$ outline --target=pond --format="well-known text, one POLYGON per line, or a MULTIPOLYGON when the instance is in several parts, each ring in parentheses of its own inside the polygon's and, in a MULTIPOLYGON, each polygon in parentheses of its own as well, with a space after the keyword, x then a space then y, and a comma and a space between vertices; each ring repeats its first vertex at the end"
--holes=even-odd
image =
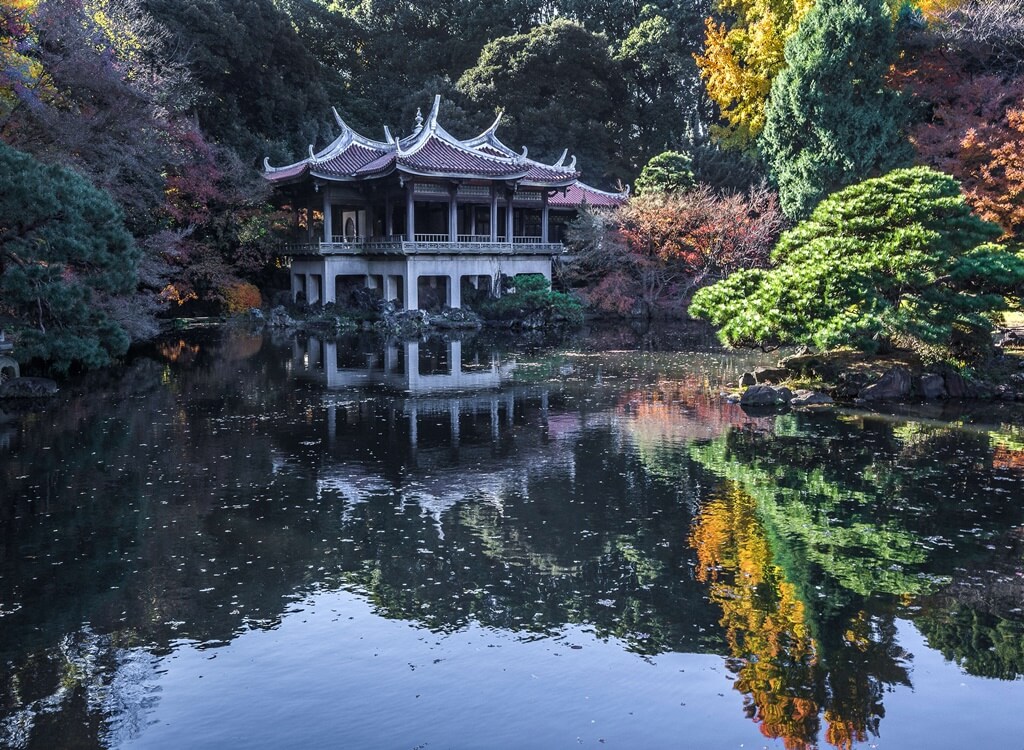
POLYGON ((906 748, 1019 747, 1024 685, 1024 417, 1011 403, 968 409, 952 404, 878 411, 750 412, 720 399, 720 389, 761 360, 668 332, 593 331, 563 342, 469 336, 401 343, 363 334, 332 341, 223 328, 174 335, 126 365, 114 381, 95 378, 72 385, 49 410, 0 413, 0 746, 15 748, 741 748, 906 748))

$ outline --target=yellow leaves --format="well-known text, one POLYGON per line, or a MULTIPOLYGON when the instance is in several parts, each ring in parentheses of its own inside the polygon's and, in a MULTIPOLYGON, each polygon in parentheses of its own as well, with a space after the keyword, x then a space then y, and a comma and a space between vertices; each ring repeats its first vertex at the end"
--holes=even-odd
POLYGON ((145 40, 138 35, 136 27, 126 18, 117 16, 117 8, 111 4, 110 0, 87 0, 84 7, 85 12, 94 26, 102 35, 106 42, 116 53, 117 58, 121 60, 134 60, 143 55, 146 47, 145 40))
POLYGON ((959 7, 964 4, 964 0, 918 0, 915 4, 922 14, 928 20, 932 20, 959 7))
POLYGON ((726 125, 716 130, 724 146, 748 147, 764 127, 766 105, 773 79, 784 66, 784 50, 786 39, 796 31, 800 21, 813 4, 813 0, 722 0, 718 10, 737 16, 737 22, 730 28, 709 18, 706 23, 705 54, 695 56, 709 95, 718 105, 726 125))
POLYGON ((198 295, 190 289, 178 289, 174 284, 169 284, 161 290, 159 296, 162 300, 175 303, 179 306, 183 305, 187 302, 193 300, 198 299, 198 295))
POLYGON ((0 117, 5 117, 18 101, 18 90, 30 89, 34 87, 42 74, 42 66, 34 59, 24 53, 24 43, 31 36, 30 20, 38 5, 38 0, 6 0, 0 10, 0 117))
POLYGON ((39 4, 39 0, 6 0, 5 4, 12 10, 18 13, 28 14, 35 11, 39 4))

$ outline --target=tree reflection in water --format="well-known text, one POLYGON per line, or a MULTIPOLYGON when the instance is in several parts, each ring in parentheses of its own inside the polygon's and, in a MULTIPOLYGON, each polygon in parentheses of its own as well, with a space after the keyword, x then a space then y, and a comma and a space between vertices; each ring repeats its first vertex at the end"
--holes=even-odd
POLYGON ((699 578, 708 582, 710 597, 721 609, 738 690, 745 694, 750 714, 767 737, 780 738, 791 748, 815 747, 825 722, 824 741, 845 749, 879 734, 883 694, 894 685, 910 685, 910 657, 896 642, 896 617, 911 617, 933 645, 973 674, 1013 679, 1020 671, 1024 626, 1020 606, 1021 546, 1018 534, 1024 511, 1000 483, 1021 481, 1005 456, 1006 434, 868 416, 837 420, 830 415, 792 414, 775 416, 769 428, 731 428, 712 441, 690 443, 690 456, 726 481, 701 506, 690 539, 700 561, 699 578))
POLYGON ((0 661, 0 741, 20 747, 60 747, 72 736, 97 747, 143 731, 158 696, 160 660, 183 646, 216 649, 249 630, 277 628, 294 602, 326 590, 349 588, 373 603, 376 613, 443 634, 481 624, 528 640, 553 635, 572 623, 646 659, 668 652, 722 654, 762 734, 799 749, 825 742, 844 749, 878 735, 885 691, 910 682, 910 658, 896 641, 897 621, 910 618, 941 652, 971 673, 1011 679, 1022 673, 1022 441, 1019 429, 843 414, 747 414, 717 392, 752 363, 721 353, 646 354, 490 343, 482 337, 399 344, 364 335, 332 343, 225 331, 177 336, 109 383, 87 382, 44 419, 33 413, 3 417, 0 520, 0 661))

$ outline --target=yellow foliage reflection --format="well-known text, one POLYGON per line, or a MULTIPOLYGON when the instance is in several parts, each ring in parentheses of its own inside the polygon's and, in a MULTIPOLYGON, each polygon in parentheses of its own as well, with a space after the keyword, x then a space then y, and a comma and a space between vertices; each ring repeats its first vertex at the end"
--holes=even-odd
MULTIPOLYGON (((709 598, 722 609, 721 625, 725 628, 731 659, 728 666, 738 675, 734 687, 744 693, 747 715, 757 722, 764 736, 781 739, 790 750, 816 747, 821 726, 818 688, 827 678, 819 664, 818 648, 808 629, 806 608, 792 582, 787 581, 781 567, 774 563, 770 544, 756 510, 756 500, 729 482, 706 502, 694 525, 689 542, 698 555, 697 579, 710 585, 709 598)), ((831 704, 824 712, 826 741, 837 748, 849 748, 866 737, 870 716, 848 716, 831 704)), ((850 622, 844 640, 854 649, 867 647, 870 625, 865 618, 857 617, 850 622)), ((845 686, 844 693, 857 692, 856 686, 845 686)))

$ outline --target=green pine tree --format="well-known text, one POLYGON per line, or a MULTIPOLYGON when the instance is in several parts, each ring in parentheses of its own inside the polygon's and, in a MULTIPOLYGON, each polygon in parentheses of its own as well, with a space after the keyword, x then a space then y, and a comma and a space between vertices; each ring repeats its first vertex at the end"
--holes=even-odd
POLYGON ((695 183, 692 167, 692 158, 687 154, 675 151, 666 151, 654 157, 644 166, 635 182, 635 190, 637 195, 664 192, 670 193, 683 191, 693 187, 695 183))
POLYGON ((898 93, 886 87, 885 78, 897 51, 890 13, 881 0, 820 0, 802 21, 796 33, 785 43, 786 68, 778 75, 772 87, 759 148, 779 188, 783 211, 792 219, 806 218, 823 197, 842 187, 907 163, 910 151, 901 131, 904 109, 898 93))
POLYGON ((773 268, 740 271, 695 295, 689 312, 718 326, 720 339, 731 345, 812 344, 821 348, 852 347, 871 352, 887 341, 915 349, 928 359, 944 359, 966 364, 985 355, 991 346, 992 316, 1008 309, 1024 290, 1024 258, 1002 246, 988 243, 1001 234, 999 227, 972 215, 954 178, 926 167, 893 171, 839 191, 820 203, 810 218, 782 236, 772 254, 773 268))
POLYGON ((43 164, 28 155, 0 144, 0 314, 18 339, 17 355, 25 361, 36 358, 49 362, 54 370, 65 373, 74 365, 102 367, 127 350, 129 337, 107 311, 110 305, 134 290, 139 252, 124 226, 122 213, 109 196, 69 169, 43 164))

